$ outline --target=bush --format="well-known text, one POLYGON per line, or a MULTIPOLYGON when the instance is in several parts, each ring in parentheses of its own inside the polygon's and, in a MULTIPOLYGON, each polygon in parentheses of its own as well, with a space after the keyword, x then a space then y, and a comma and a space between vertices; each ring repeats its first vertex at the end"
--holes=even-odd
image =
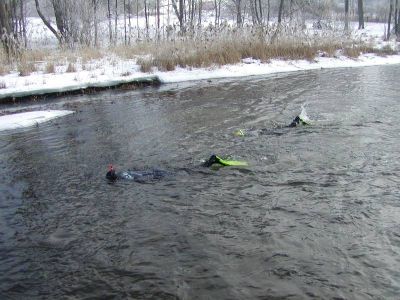
POLYGON ((8 70, 7 65, 4 65, 0 64, 0 76, 2 76, 8 73, 9 72, 9 68, 8 70))
POLYGON ((34 63, 33 62, 21 61, 20 61, 17 66, 17 69, 19 73, 19 76, 28 76, 32 73, 37 71, 37 69, 34 63))
POLYGON ((137 63, 140 67, 140 71, 144 73, 148 73, 152 71, 153 64, 152 59, 145 58, 141 58, 139 59, 138 59, 137 63))

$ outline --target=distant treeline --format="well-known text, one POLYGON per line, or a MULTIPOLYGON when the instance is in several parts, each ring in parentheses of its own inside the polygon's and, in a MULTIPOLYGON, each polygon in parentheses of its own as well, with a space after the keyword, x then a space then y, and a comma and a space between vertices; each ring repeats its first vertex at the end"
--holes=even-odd
POLYGON ((0 11, 1 43, 7 55, 12 56, 18 55, 19 49, 28 47, 29 41, 27 34, 27 17, 36 14, 40 17, 43 23, 53 34, 61 47, 73 48, 79 46, 86 46, 95 47, 122 44, 129 45, 139 40, 160 40, 176 35, 189 37, 204 29, 205 24, 216 28, 229 25, 238 28, 245 26, 263 27, 272 24, 290 23, 294 26, 304 26, 306 20, 315 20, 319 26, 334 21, 342 21, 346 30, 349 21, 355 20, 359 21, 359 28, 364 28, 364 21, 385 19, 388 23, 387 38, 393 30, 399 36, 400 6, 400 0, 374 1, 366 1, 366 7, 362 0, 73 0, 0 0, 0 11))

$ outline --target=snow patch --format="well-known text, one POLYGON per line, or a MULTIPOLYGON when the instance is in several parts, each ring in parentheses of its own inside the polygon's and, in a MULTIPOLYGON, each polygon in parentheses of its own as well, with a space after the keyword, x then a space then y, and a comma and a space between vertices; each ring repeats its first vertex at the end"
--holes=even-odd
POLYGON ((2 116, 0 116, 0 131, 9 130, 28 127, 32 126, 63 116, 74 113, 74 111, 62 110, 48 110, 46 111, 36 111, 20 113, 2 116))

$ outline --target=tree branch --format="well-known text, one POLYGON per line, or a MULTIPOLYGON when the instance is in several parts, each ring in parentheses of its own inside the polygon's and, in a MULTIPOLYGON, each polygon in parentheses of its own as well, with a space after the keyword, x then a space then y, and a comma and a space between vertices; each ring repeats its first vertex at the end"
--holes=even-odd
POLYGON ((56 37, 61 45, 62 43, 62 38, 61 36, 54 28, 41 12, 38 0, 35 0, 36 8, 38 14, 42 20, 43 22, 48 28, 56 37))

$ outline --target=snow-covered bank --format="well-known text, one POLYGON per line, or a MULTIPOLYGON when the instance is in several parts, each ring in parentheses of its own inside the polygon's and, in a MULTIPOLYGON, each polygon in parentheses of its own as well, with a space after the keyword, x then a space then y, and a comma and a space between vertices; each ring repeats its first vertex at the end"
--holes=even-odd
POLYGON ((320 69, 333 68, 361 67, 378 65, 395 64, 400 64, 400 55, 395 55, 386 57, 382 57, 374 55, 364 55, 355 60, 346 57, 330 58, 323 57, 317 58, 313 63, 305 60, 291 61, 273 60, 267 64, 262 63, 258 60, 246 59, 240 64, 223 66, 218 68, 208 69, 194 69, 190 70, 184 69, 180 69, 170 72, 157 72, 156 74, 162 83, 169 83, 193 80, 238 77, 273 74, 283 72, 289 72, 320 69))
POLYGON ((107 63, 107 59, 103 59, 101 69, 96 69, 92 71, 82 70, 73 73, 51 74, 44 74, 39 72, 23 77, 13 74, 1 76, 0 81, 4 87, 0 91, 0 99, 23 97, 33 95, 40 95, 45 94, 105 87, 116 86, 126 83, 134 83, 155 82, 168 83, 198 80, 273 74, 273 73, 332 68, 357 67, 391 64, 400 64, 400 55, 385 56, 380 56, 372 54, 365 54, 355 59, 339 56, 334 58, 322 57, 318 57, 312 62, 304 60, 293 61, 273 60, 268 63, 261 63, 260 61, 251 59, 244 59, 241 63, 233 65, 217 66, 210 68, 178 68, 174 71, 164 72, 156 71, 152 73, 146 74, 139 71, 139 67, 132 60, 120 61, 116 68, 115 63, 107 63))
MULTIPOLYGON (((151 56, 150 52, 146 55, 134 55, 127 59, 122 58, 116 54, 108 52, 102 52, 100 58, 93 59, 87 58, 78 52, 73 54, 75 60, 69 61, 63 53, 50 59, 44 58, 39 61, 34 61, 37 72, 32 72, 27 76, 21 76, 17 68, 8 74, 0 76, 0 103, 6 99, 12 99, 22 97, 72 92, 93 88, 98 89, 133 83, 134 84, 168 83, 199 80, 271 74, 275 73, 330 68, 359 67, 388 64, 400 64, 400 55, 380 56, 376 54, 363 54, 355 59, 343 56, 344 50, 337 50, 335 57, 327 57, 332 55, 321 53, 311 62, 306 60, 285 60, 273 59, 267 63, 251 58, 244 59, 239 63, 232 65, 215 66, 204 68, 177 68, 173 71, 165 72, 153 68, 153 73, 144 73, 140 71, 139 60, 151 56)), ((367 23, 365 30, 356 30, 356 24, 351 24, 351 35, 355 41, 359 40, 375 49, 391 49, 395 52, 399 52, 399 44, 394 38, 388 41, 384 40, 385 24, 381 23, 367 23)), ((40 34, 35 35, 38 40, 42 35, 43 27, 39 21, 32 23, 33 28, 40 28, 40 34)), ((315 29, 307 28, 311 33, 315 29)))
POLYGON ((48 110, 46 111, 36 111, 20 113, 2 116, 0 116, 0 131, 10 130, 15 129, 29 127, 63 116, 74 113, 73 111, 63 110, 48 110))

